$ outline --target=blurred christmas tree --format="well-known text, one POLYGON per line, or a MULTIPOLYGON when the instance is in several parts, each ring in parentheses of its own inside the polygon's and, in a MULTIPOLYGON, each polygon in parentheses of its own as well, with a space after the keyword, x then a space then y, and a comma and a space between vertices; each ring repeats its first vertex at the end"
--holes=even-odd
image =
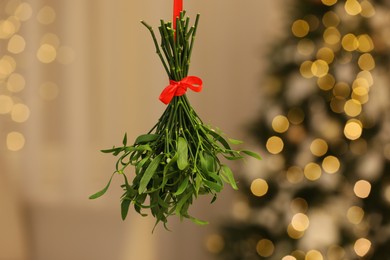
POLYGON ((210 236, 207 241, 208 248, 220 259, 229 260, 262 259, 289 260, 390 259, 390 174, 390 96, 389 91, 390 19, 390 1, 384 0, 298 0, 293 3, 293 19, 286 37, 274 49, 270 56, 271 63, 269 77, 266 84, 262 84, 264 108, 253 128, 253 134, 266 149, 260 169, 248 169, 243 175, 248 178, 241 181, 241 191, 233 206, 234 219, 220 229, 220 233, 210 236))

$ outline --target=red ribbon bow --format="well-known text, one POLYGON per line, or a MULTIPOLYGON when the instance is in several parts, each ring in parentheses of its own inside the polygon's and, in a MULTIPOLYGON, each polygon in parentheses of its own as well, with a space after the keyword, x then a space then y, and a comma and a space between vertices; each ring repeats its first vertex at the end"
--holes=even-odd
POLYGON ((202 81, 199 77, 193 76, 189 76, 184 78, 178 82, 173 80, 170 80, 170 85, 169 85, 164 89, 160 95, 159 99, 165 104, 169 104, 171 100, 172 100, 174 96, 181 96, 185 94, 188 88, 196 92, 200 92, 202 90, 202 86, 203 82, 202 81))

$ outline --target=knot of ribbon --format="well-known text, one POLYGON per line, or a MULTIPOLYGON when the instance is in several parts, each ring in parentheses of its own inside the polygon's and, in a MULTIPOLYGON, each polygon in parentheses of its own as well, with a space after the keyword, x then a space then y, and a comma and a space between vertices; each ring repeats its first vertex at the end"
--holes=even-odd
POLYGON ((203 82, 202 81, 199 77, 193 76, 188 76, 179 81, 170 80, 170 85, 169 85, 164 89, 160 95, 159 99, 165 104, 169 104, 175 95, 176 96, 181 96, 185 94, 188 88, 196 92, 200 92, 202 90, 202 86, 203 82))

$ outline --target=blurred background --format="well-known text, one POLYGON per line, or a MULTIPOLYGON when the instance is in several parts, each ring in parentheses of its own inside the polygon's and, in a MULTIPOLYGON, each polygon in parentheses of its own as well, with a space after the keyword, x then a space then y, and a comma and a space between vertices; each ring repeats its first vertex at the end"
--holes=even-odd
POLYGON ((103 188, 114 168, 115 159, 98 151, 120 144, 124 133, 132 140, 152 127, 166 107, 157 99, 167 80, 149 34, 139 21, 144 20, 157 28, 160 19, 171 19, 172 1, 84 0, 0 0, 0 260, 25 260, 140 259, 144 260, 255 259, 295 260, 348 259, 390 259, 387 248, 390 244, 390 179, 387 175, 390 169, 390 127, 389 92, 390 2, 385 0, 362 0, 184 1, 190 17, 201 12, 201 21, 193 56, 190 74, 201 77, 206 85, 200 94, 188 93, 194 107, 206 123, 219 127, 231 137, 243 140, 245 148, 259 152, 263 157, 262 161, 247 160, 243 163, 233 165, 240 183, 240 191, 225 190, 214 205, 209 205, 210 198, 199 199, 192 208, 193 215, 210 221, 210 225, 201 227, 171 217, 169 233, 159 226, 152 235, 154 220, 131 212, 124 223, 120 217, 120 183, 114 178, 111 188, 105 196, 95 201, 88 200, 88 196, 103 188))

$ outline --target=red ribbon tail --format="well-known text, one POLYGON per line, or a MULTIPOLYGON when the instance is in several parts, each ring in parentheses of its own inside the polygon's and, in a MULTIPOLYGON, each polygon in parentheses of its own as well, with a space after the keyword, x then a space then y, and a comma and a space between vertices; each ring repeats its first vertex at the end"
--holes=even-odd
POLYGON ((176 86, 171 84, 164 89, 160 95, 159 99, 165 104, 169 104, 175 95, 176 91, 176 86))
POLYGON ((180 13, 183 9, 183 0, 174 0, 174 4, 173 17, 173 29, 176 30, 176 20, 179 16, 180 18, 180 13))

